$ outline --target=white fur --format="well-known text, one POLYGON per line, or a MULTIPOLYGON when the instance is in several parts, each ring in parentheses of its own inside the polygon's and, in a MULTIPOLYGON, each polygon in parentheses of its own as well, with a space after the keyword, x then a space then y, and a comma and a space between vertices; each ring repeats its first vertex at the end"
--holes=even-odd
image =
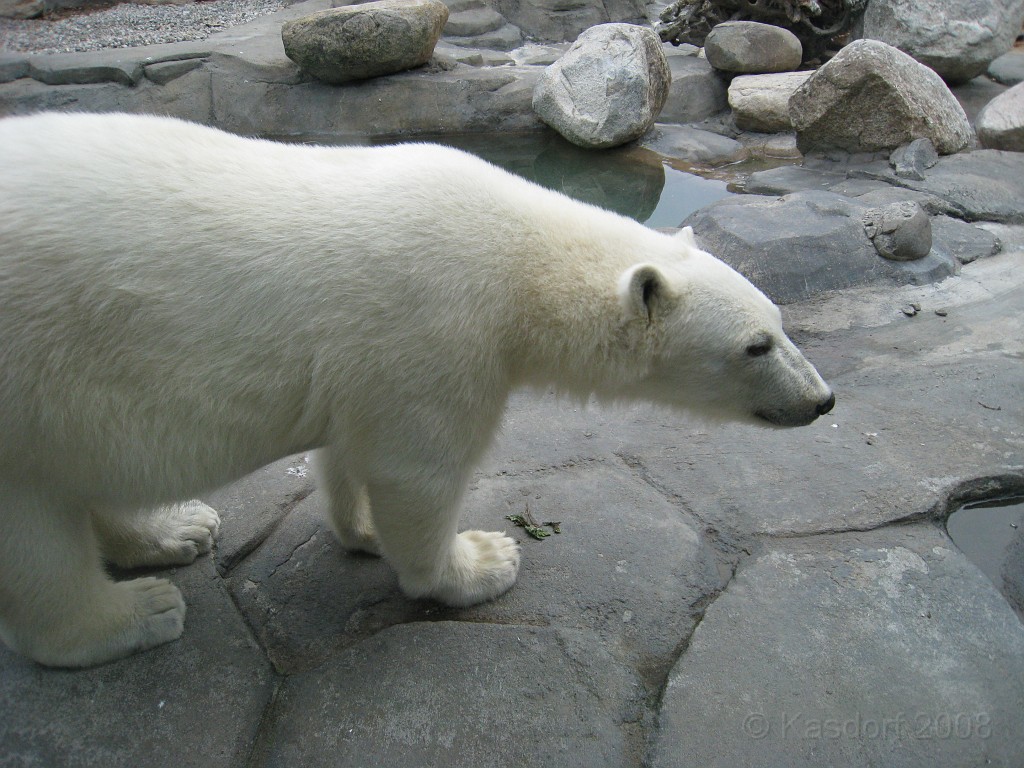
POLYGON ((204 505, 174 505, 293 452, 321 447, 319 461, 337 535, 347 547, 385 554, 408 594, 462 606, 495 597, 513 585, 520 561, 517 545, 502 533, 457 532, 457 509, 470 471, 491 440, 511 389, 548 384, 580 396, 644 398, 717 416, 795 425, 811 422, 830 390, 785 337, 776 308, 736 272, 697 248, 690 230, 674 238, 528 183, 459 151, 424 144, 375 148, 322 148, 264 142, 164 118, 46 114, 0 121, 0 568, 0 639, 45 664, 92 665, 173 639, 181 633, 185 609, 175 588, 158 579, 113 582, 102 572, 101 556, 128 566, 185 562, 209 548, 218 520, 204 505), (760 339, 773 342, 772 352, 753 359, 745 350, 760 339))

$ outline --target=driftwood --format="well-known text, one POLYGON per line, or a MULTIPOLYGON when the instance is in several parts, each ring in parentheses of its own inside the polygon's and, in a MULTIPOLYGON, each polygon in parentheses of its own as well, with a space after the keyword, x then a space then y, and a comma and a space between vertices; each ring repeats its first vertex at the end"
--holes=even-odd
POLYGON ((677 45, 684 43, 702 46, 707 35, 714 26, 725 21, 736 20, 755 21, 785 28, 793 32, 803 44, 805 61, 820 57, 833 39, 849 33, 867 5, 867 0, 674 0, 660 15, 661 22, 655 27, 662 40, 677 45))

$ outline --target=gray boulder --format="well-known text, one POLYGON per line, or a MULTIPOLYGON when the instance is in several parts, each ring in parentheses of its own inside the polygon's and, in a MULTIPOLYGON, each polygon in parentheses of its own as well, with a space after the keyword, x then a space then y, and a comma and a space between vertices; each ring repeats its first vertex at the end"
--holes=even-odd
POLYGON ((881 258, 865 232, 863 218, 870 206, 832 192, 803 191, 776 198, 743 195, 721 200, 692 214, 683 224, 693 227, 699 244, 742 273, 777 303, 786 304, 811 298, 824 292, 889 281, 901 284, 920 284, 944 278, 954 273, 958 265, 952 257, 934 252, 916 261, 898 262, 881 258))
POLYGON ((977 134, 981 145, 990 149, 1024 152, 1024 83, 1020 83, 995 98, 980 111, 976 119, 977 134))
POLYGON ((334 84, 391 74, 425 64, 430 58, 449 16, 448 8, 438 0, 379 0, 363 4, 324 10, 299 19, 285 22, 282 28, 282 37, 286 55, 317 80, 334 84))
POLYGON ((732 110, 736 125, 740 130, 767 133, 792 131, 792 124, 789 114, 789 100, 795 91, 806 82, 812 72, 784 72, 770 74, 742 75, 734 78, 728 87, 728 103, 732 110))
POLYGON ((611 22, 645 23, 647 19, 644 0, 491 0, 494 7, 507 19, 535 40, 554 42, 575 40, 582 31, 596 25, 611 22))
POLYGON ((546 68, 534 91, 533 107, 540 119, 573 143, 588 148, 608 148, 626 143, 642 136, 653 125, 667 98, 671 75, 660 40, 651 29, 628 24, 603 24, 588 29, 558 61, 546 68))
POLYGON ((791 71, 800 65, 803 53, 802 45, 797 37, 790 31, 773 25, 750 21, 728 21, 714 26, 704 41, 704 49, 708 60, 715 69, 733 73, 769 73, 791 71))
POLYGON ((991 62, 1008 51, 1019 33, 1024 15, 1024 0, 870 0, 863 21, 863 37, 885 42, 898 48, 932 69, 949 82, 961 83, 983 73, 991 62))
POLYGON ((965 112, 939 76, 898 49, 877 40, 858 40, 845 47, 832 59, 823 65, 794 93, 789 102, 790 115, 802 152, 838 149, 854 152, 890 151, 916 138, 929 138, 940 154, 952 154, 965 148, 974 136, 965 112))
POLYGON ((893 261, 913 261, 927 256, 932 246, 932 231, 929 217, 917 202, 909 201, 901 201, 879 208, 871 208, 864 213, 863 220, 866 233, 880 256, 893 261))

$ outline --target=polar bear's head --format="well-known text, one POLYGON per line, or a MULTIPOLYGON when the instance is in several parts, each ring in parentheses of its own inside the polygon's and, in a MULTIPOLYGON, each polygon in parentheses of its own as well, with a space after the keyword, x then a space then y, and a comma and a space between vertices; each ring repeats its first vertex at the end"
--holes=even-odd
POLYGON ((619 296, 627 321, 646 326, 647 370, 636 386, 639 394, 663 403, 679 406, 705 416, 785 427, 806 425, 831 410, 836 400, 830 388, 783 331, 780 312, 772 302, 735 270, 697 247, 691 228, 685 228, 674 240, 682 250, 681 258, 633 266, 620 275, 619 296))

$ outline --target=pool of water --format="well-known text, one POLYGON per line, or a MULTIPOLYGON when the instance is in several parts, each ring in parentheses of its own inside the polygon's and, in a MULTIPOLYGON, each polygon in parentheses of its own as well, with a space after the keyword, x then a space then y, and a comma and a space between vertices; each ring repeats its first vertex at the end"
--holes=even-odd
POLYGON ((946 524, 947 531, 957 547, 985 573, 1007 598, 1018 614, 1024 619, 1024 495, 965 504, 951 515, 946 524))
MULTIPOLYGON (((674 167, 658 154, 639 147, 630 147, 599 151, 581 149, 550 132, 524 134, 448 134, 430 137, 419 136, 409 141, 428 141, 455 147, 475 154, 509 171, 580 200, 626 215, 652 227, 678 227, 690 213, 730 194, 726 181, 706 178, 674 167)), ((324 144, 331 142, 318 136, 314 143, 324 144)), ((390 140, 374 143, 394 143, 390 140)), ((351 143, 340 139, 339 144, 351 143)))

